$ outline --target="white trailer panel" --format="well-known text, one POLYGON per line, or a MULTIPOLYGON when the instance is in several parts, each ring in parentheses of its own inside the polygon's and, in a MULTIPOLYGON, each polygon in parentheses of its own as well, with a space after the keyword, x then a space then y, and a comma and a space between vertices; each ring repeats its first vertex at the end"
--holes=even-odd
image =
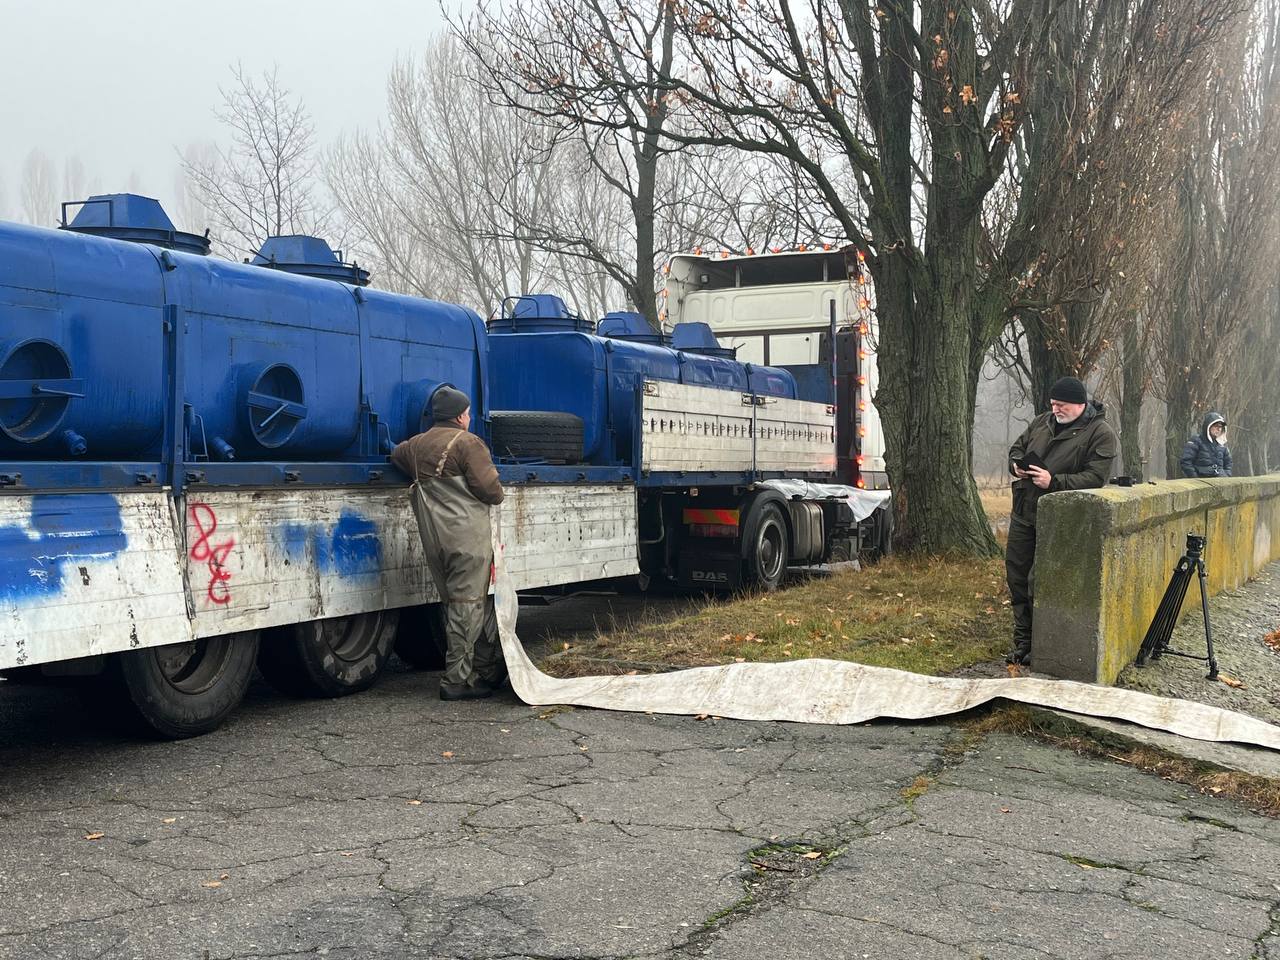
POLYGON ((191 637, 184 591, 181 555, 170 495, 159 489, 147 492, 15 495, 0 496, 0 668, 71 659, 132 648, 180 642, 191 637))
POLYGON ((642 469, 648 472, 745 472, 749 471, 830 472, 835 469, 834 412, 827 404, 772 397, 761 397, 728 390, 693 385, 651 381, 645 383, 642 407, 642 469))
MULTIPOLYGON (((0 496, 0 668, 71 659, 291 623, 412 605, 437 599, 426 569, 406 489, 292 489, 197 490, 175 503, 168 492, 0 496)), ((635 489, 624 485, 570 486, 509 486, 506 501, 496 512, 507 565, 518 589, 529 589, 637 573, 635 489)))

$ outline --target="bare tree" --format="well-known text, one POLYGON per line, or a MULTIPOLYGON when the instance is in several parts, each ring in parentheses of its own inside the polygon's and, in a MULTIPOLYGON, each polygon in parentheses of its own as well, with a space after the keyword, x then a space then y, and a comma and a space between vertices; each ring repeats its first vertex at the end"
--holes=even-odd
POLYGON ((37 225, 51 226, 57 222, 59 212, 55 168, 47 155, 37 148, 30 151, 25 158, 22 169, 22 178, 19 190, 19 200, 21 215, 26 222, 37 225))
POLYGON ((1258 404, 1274 376, 1274 292, 1276 283, 1277 223, 1280 213, 1280 62, 1276 51, 1280 4, 1269 0, 1260 7, 1254 29, 1241 35, 1236 46, 1226 50, 1205 89, 1202 109, 1190 134, 1192 147, 1181 167, 1177 189, 1176 244, 1155 285, 1167 293, 1156 305, 1155 343, 1166 410, 1166 456, 1169 473, 1176 476, 1179 449, 1205 409, 1225 407, 1264 418, 1268 414, 1258 404))
MULTIPOLYGON (((1067 0, 1008 0, 997 5, 936 0, 888 4, 857 0, 810 0, 802 5, 775 0, 697 0, 669 7, 676 27, 671 55, 638 25, 652 20, 630 3, 593 0, 594 17, 626 41, 628 62, 644 62, 645 70, 616 70, 597 94, 588 84, 560 84, 567 98, 585 91, 587 102, 656 99, 667 116, 660 135, 671 144, 720 146, 781 157, 804 174, 845 236, 867 251, 881 320, 879 409, 886 428, 887 459, 904 544, 932 551, 994 552, 996 548, 971 479, 972 421, 979 371, 1035 263, 1041 208, 1014 189, 1016 215, 996 248, 983 216, 996 185, 1016 174, 1014 147, 1026 151, 1025 121, 1043 111, 1047 157, 1067 153, 1055 138, 1082 134, 1070 127, 1053 134, 1048 114, 1061 106, 1056 97, 1041 98, 1043 74, 1033 67, 1053 42, 1088 43, 1091 35, 1108 30, 1110 3, 1097 2, 1055 36, 1067 0)), ((1128 7, 1149 9, 1140 20, 1157 33, 1153 41, 1181 50, 1191 72, 1234 10, 1214 0, 1128 0, 1128 7)))
POLYGON ((67 201, 81 200, 101 192, 101 182, 96 176, 90 176, 81 159, 78 155, 73 155, 64 162, 62 182, 62 200, 67 201))
POLYGON ((175 225, 182 230, 199 234, 212 227, 214 214, 206 206, 200 192, 193 188, 192 182, 186 170, 187 165, 212 166, 218 162, 217 146, 211 141, 198 141, 188 144, 182 152, 180 163, 174 174, 174 194, 176 201, 172 214, 175 225))
POLYGON ((1087 376, 1129 326, 1147 297, 1145 267, 1162 253, 1168 237, 1150 229, 1170 192, 1188 148, 1187 130, 1199 107, 1196 101, 1212 62, 1213 43, 1233 15, 1232 4, 1219 5, 1208 21, 1197 8, 1133 0, 1121 3, 1069 0, 1058 3, 1037 63, 1035 106, 1011 155, 1011 177, 1018 181, 1019 203, 1012 234, 1029 253, 1027 272, 1016 279, 1011 303, 1026 333, 1033 399, 1040 410, 1047 406, 1050 385, 1063 375, 1087 376), (1164 22, 1172 14, 1188 18, 1179 25, 1164 22))
POLYGON ((297 233, 325 233, 328 210, 319 197, 314 127, 307 109, 281 82, 276 68, 255 79, 240 64, 232 68, 233 83, 220 91, 224 102, 215 115, 230 133, 230 144, 218 147, 214 156, 182 156, 181 161, 191 190, 209 213, 217 243, 228 251, 242 255, 253 255, 268 236, 297 233))
POLYGON ((572 308, 592 317, 620 303, 615 277, 579 250, 538 243, 544 224, 572 224, 584 243, 609 252, 618 247, 627 215, 615 194, 573 142, 559 141, 554 131, 524 111, 493 106, 473 78, 467 51, 449 36, 436 38, 420 58, 396 64, 388 81, 388 119, 384 129, 346 137, 326 158, 326 180, 352 233, 352 241, 385 285, 408 292, 472 303, 492 313, 505 296, 543 289, 560 293, 572 308))

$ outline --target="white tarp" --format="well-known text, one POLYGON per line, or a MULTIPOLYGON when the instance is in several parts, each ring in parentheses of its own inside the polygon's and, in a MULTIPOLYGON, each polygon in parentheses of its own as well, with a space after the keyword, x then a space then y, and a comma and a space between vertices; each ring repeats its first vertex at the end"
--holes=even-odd
POLYGON ((842 661, 814 659, 774 663, 744 663, 687 669, 663 674, 556 679, 541 672, 529 660, 515 631, 518 609, 517 594, 503 567, 499 548, 495 596, 501 640, 514 692, 531 705, 564 704, 615 710, 684 715, 707 714, 729 718, 835 724, 859 723, 880 717, 915 720, 954 714, 999 698, 1091 716, 1111 717, 1201 740, 1244 743, 1280 750, 1280 728, 1246 715, 1190 701, 1159 697, 1139 692, 1074 682, 1026 678, 992 679, 939 678, 842 661))
POLYGON ((868 490, 841 484, 813 483, 801 480, 785 479, 773 479, 759 482, 761 486, 777 490, 789 499, 797 497, 805 499, 836 499, 845 501, 854 513, 855 522, 860 522, 891 498, 891 490, 868 490))

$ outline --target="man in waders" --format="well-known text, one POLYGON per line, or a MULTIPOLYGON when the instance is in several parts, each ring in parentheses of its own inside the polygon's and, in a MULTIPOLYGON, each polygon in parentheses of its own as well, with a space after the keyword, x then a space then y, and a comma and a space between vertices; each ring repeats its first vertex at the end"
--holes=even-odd
POLYGON ((1105 411, 1101 401, 1089 401, 1084 383, 1074 377, 1065 377, 1055 382, 1050 391, 1050 411, 1036 417, 1010 449, 1010 471, 1016 478, 1012 484, 1013 505, 1006 551, 1006 571, 1014 618, 1014 646, 1006 658, 1009 663, 1028 664, 1031 660, 1033 593, 1036 540, 1036 510, 1039 497, 1050 492, 1104 487, 1119 444, 1115 432, 1105 420, 1105 411))
POLYGON ((444 385, 435 391, 431 403, 434 425, 427 431, 397 445, 391 455, 392 464, 415 480, 412 490, 413 504, 429 569, 445 608, 446 666, 439 693, 442 700, 476 699, 492 695, 505 674, 492 599, 489 594, 493 556, 489 506, 501 503, 504 495, 498 474, 483 440, 468 431, 470 402, 465 393, 444 385))

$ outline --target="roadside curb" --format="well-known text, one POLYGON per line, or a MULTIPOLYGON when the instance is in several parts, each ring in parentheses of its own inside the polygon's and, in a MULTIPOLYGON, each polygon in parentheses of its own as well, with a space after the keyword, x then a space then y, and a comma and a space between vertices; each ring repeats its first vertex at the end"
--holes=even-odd
POLYGON ((1029 707, 1046 732, 1087 737, 1103 745, 1121 749, 1140 747, 1152 748, 1182 759, 1209 767, 1280 781, 1280 753, 1261 747, 1198 740, 1121 721, 1085 716, 1050 708, 1029 707))

